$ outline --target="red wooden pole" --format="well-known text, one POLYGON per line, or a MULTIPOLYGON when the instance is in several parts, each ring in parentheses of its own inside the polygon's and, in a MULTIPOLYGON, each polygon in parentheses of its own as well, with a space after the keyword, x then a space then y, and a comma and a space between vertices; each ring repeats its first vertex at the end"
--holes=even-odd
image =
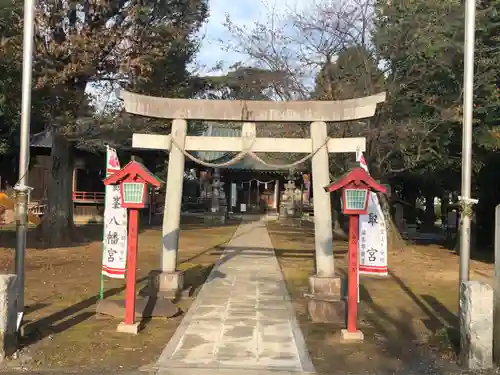
POLYGON ((357 300, 358 296, 358 242, 359 220, 359 215, 351 215, 349 218, 349 254, 348 299, 348 311, 347 332, 352 333, 357 332, 357 326, 358 304, 357 300))
POLYGON ((135 324, 135 313, 136 291, 136 273, 137 263, 138 221, 138 209, 130 209, 129 212, 128 248, 127 257, 126 291, 125 324, 135 324))

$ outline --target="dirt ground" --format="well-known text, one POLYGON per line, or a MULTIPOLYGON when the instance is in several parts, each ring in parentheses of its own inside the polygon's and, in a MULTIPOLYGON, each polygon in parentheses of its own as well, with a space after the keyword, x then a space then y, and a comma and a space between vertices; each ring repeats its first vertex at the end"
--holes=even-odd
MULTIPOLYGON (((133 369, 152 363, 159 355, 182 318, 155 318, 145 323, 145 331, 137 336, 132 336, 116 333, 117 319, 98 319, 95 314, 95 307, 98 300, 100 280, 102 226, 96 225, 79 228, 79 233, 88 240, 69 248, 47 249, 37 248, 37 241, 29 235, 26 259, 26 276, 25 291, 27 333, 22 342, 24 348, 19 360, 7 363, 9 368, 40 370, 91 371, 124 370, 133 369)), ((180 268, 186 271, 186 281, 196 288, 200 287, 220 253, 212 250, 229 241, 237 226, 237 221, 223 226, 208 226, 195 219, 183 220, 180 237, 180 268)), ((147 228, 140 232, 138 254, 138 290, 145 284, 145 278, 150 270, 158 268, 161 228, 147 228)), ((0 272, 12 272, 14 268, 13 231, 2 230, 0 236, 0 255, 0 272)), ((124 298, 125 280, 105 279, 105 298, 124 298)), ((182 301, 180 307, 187 310, 192 299, 182 301)))
MULTIPOLYGON (((373 372, 386 372, 391 373, 411 369, 417 373, 429 373, 430 367, 439 366, 449 371, 457 370, 455 354, 458 301, 458 256, 448 250, 436 245, 407 245, 403 251, 389 252, 389 277, 360 276, 360 290, 359 325, 365 336, 363 344, 342 344, 339 339, 340 326, 328 324, 312 324, 308 318, 306 301, 302 294, 307 291, 307 280, 313 269, 314 243, 314 231, 312 223, 288 222, 268 222, 268 229, 294 302, 299 321, 316 369, 319 373, 330 374, 373 372)), ((337 274, 346 277, 347 242, 336 240, 334 245, 337 274)), ((471 261, 471 278, 490 282, 493 274, 492 265, 485 262, 471 261)))
MULTIPOLYGON (((435 245, 420 246, 408 245, 403 251, 389 252, 390 275, 386 278, 361 276, 360 327, 366 336, 363 344, 341 344, 339 338, 340 325, 314 324, 309 321, 303 292, 307 291, 307 277, 313 271, 314 243, 314 230, 311 222, 268 222, 269 232, 294 302, 298 318, 316 369, 320 374, 379 373, 405 371, 411 366, 414 373, 429 373, 430 367, 440 365, 451 371, 458 369, 454 364, 458 299, 458 258, 454 253, 435 245)), ((22 343, 25 348, 20 360, 9 362, 9 368, 33 370, 98 371, 129 370, 154 362, 175 330, 182 317, 167 319, 156 318, 146 322, 144 333, 134 337, 116 333, 117 319, 98 319, 95 315, 95 306, 98 299, 102 228, 98 226, 80 227, 80 232, 87 240, 70 248, 50 249, 38 248, 36 239, 29 236, 26 263, 26 295, 28 332, 22 343)), ((207 226, 196 220, 191 219, 182 223, 180 242, 180 268, 186 270, 188 282, 199 289, 215 261, 220 257, 220 251, 210 251, 229 241, 237 226, 237 221, 224 226, 207 226)), ((145 284, 145 278, 149 271, 156 268, 159 262, 159 228, 145 228, 140 235, 139 253, 138 290, 145 284)), ((12 247, 14 232, 0 230, 0 263, 0 272, 12 272, 14 259, 12 247)), ((492 265, 487 262, 471 261, 471 278, 490 281, 493 274, 492 265)), ((342 241, 335 241, 335 256, 338 274, 344 277, 347 258, 347 244, 342 241)), ((124 298, 124 280, 105 279, 106 298, 124 298)), ((188 298, 179 305, 186 310, 191 302, 188 298)))

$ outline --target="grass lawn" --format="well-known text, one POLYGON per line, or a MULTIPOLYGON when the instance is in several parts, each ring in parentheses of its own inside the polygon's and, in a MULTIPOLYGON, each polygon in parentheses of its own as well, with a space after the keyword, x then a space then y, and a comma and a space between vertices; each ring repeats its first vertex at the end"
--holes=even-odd
MULTIPOLYGON (((424 373, 429 364, 436 359, 442 364, 454 368, 455 351, 452 344, 456 336, 458 301, 458 256, 450 251, 435 245, 422 246, 408 245, 405 249, 389 253, 389 267, 390 273, 389 277, 361 276, 359 318, 359 324, 366 337, 363 344, 342 344, 339 339, 340 326, 328 324, 311 324, 307 312, 307 303, 302 294, 308 289, 307 277, 313 271, 314 241, 314 229, 311 223, 300 223, 292 221, 268 222, 268 229, 290 292, 293 298, 298 318, 316 369, 320 373, 358 373, 364 371, 396 371, 409 366, 424 366, 420 372, 424 373)), ((345 278, 348 246, 345 241, 334 241, 336 271, 345 278)), ((491 282, 493 268, 491 264, 471 260, 471 278, 491 282)))
MULTIPOLYGON (((99 293, 102 244, 101 243, 102 227, 97 225, 79 228, 80 234, 88 240, 67 248, 47 249, 37 248, 37 240, 29 234, 26 258, 26 280, 25 285, 26 321, 32 322, 23 341, 25 357, 30 359, 23 366, 35 370, 39 369, 91 371, 122 370, 133 369, 154 362, 183 318, 155 318, 146 323, 145 330, 136 336, 115 333, 119 320, 96 318, 95 308, 99 293)), ((186 270, 190 283, 197 287, 201 286, 211 267, 220 256, 220 251, 210 251, 229 241, 237 227, 237 221, 221 226, 210 226, 202 224, 200 220, 191 218, 182 221, 180 237, 179 268, 186 270)), ((138 255, 138 291, 145 283, 144 278, 159 265, 161 233, 161 228, 147 228, 140 233, 138 255)), ((14 272, 13 231, 3 230, 0 236, 0 260, 0 271, 6 273, 14 272)), ((125 280, 105 279, 106 298, 125 298, 125 280)), ((182 309, 188 309, 192 300, 188 299, 179 303, 182 309)), ((14 361, 6 366, 19 366, 19 361, 14 361)))

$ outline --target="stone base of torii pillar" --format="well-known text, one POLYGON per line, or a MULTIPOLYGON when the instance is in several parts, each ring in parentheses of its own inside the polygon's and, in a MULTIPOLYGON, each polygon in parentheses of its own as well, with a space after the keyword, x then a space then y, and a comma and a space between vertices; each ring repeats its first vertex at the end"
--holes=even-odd
POLYGON ((141 295, 153 295, 159 298, 176 299, 188 297, 191 295, 191 286, 185 287, 184 276, 184 271, 168 272, 163 272, 160 270, 155 270, 150 272, 147 287, 141 291, 141 295))
POLYGON ((323 277, 315 275, 311 275, 309 278, 309 293, 305 293, 304 295, 308 301, 308 310, 311 320, 316 323, 334 323, 345 324, 346 320, 346 307, 343 292, 344 288, 342 286, 344 283, 341 277, 323 277))

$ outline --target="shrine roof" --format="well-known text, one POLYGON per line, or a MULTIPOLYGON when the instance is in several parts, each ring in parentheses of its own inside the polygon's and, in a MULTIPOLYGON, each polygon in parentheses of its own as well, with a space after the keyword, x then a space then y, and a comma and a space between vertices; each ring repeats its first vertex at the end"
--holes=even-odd
MULTIPOLYGON (((225 167, 223 169, 243 171, 274 171, 278 172, 284 170, 279 170, 275 168, 264 164, 250 156, 246 156, 236 163, 230 166, 225 167)), ((241 127, 233 127, 229 124, 226 126, 222 124, 212 123, 208 123, 206 128, 201 135, 205 136, 224 137, 241 137, 241 127)), ((207 151, 195 151, 191 153, 197 158, 210 163, 224 163, 234 158, 238 154, 233 152, 207 151)), ((287 164, 291 162, 283 158, 274 158, 270 163, 277 164, 287 164)), ((294 169, 299 170, 305 169, 304 164, 294 168, 294 169)))
MULTIPOLYGON (((206 129, 202 132, 201 136, 227 137, 241 137, 241 128, 236 128, 210 123, 208 123, 206 129)), ((207 151, 193 151, 192 155, 206 162, 218 162, 223 159, 227 158, 228 160, 232 158, 233 152, 207 151)))

